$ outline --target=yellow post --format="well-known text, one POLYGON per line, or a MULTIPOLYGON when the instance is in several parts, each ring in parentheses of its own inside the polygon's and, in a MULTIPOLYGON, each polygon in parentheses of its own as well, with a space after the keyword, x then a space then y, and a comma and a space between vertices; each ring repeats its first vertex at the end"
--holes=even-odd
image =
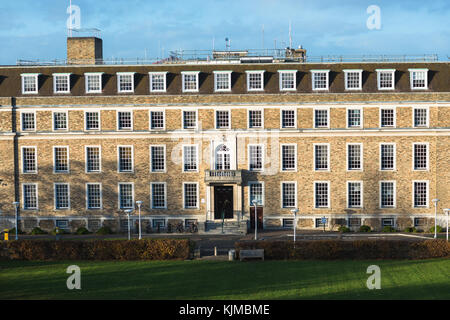
POLYGON ((4 240, 7 241, 9 240, 9 232, 8 234, 9 230, 7 229, 5 229, 4 232, 4 240))

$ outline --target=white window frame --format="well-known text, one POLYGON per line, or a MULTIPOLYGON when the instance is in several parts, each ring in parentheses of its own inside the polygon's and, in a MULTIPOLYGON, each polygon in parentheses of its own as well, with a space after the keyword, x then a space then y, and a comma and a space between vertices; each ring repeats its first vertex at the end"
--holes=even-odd
POLYGON ((363 143, 356 143, 352 142, 350 143, 346 143, 346 160, 347 158, 346 164, 347 166, 346 171, 348 172, 363 171, 364 169, 364 147, 363 143), (349 169, 349 146, 352 145, 359 145, 360 147, 360 168, 358 169, 349 169))
POLYGON ((101 112, 98 110, 87 110, 85 111, 84 112, 84 123, 85 123, 84 127, 85 131, 101 131, 101 112), (86 114, 89 113, 98 113, 98 120, 99 124, 98 129, 88 129, 87 126, 87 119, 86 114))
POLYGON ((96 173, 101 173, 102 171, 102 150, 101 145, 86 145, 84 149, 85 149, 85 173, 89 174, 96 173), (95 171, 89 171, 88 168, 88 158, 87 149, 90 148, 98 148, 99 150, 99 170, 95 171))
POLYGON ((37 130, 37 126, 36 111, 21 111, 20 114, 20 128, 22 132, 36 132, 37 130), (31 113, 35 116, 33 116, 34 124, 34 129, 32 130, 24 130, 23 115, 24 114, 28 114, 26 113, 31 113))
POLYGON ((412 127, 415 128, 429 128, 430 115, 429 114, 429 107, 427 106, 414 106, 412 112, 413 110, 412 117, 412 127), (415 110, 417 110, 418 109, 425 109, 426 111, 426 125, 424 126, 416 126, 415 119, 415 110))
POLYGON ((22 94, 26 95, 31 94, 38 94, 39 88, 39 82, 38 80, 40 73, 23 73, 25 74, 21 74, 21 80, 22 94), (36 89, 33 91, 26 91, 25 93, 25 78, 27 77, 34 77, 35 85, 36 89))
POLYGON ((379 167, 379 171, 396 171, 396 143, 388 142, 380 142, 379 145, 379 163, 380 163, 379 167), (383 169, 382 164, 382 145, 392 145, 393 147, 393 168, 391 169, 383 169))
MULTIPOLYGON (((166 153, 166 145, 149 145, 149 165, 150 163, 149 172, 152 173, 165 173, 167 172, 166 153), (153 171, 152 166, 153 163, 152 158, 152 147, 162 147, 163 149, 163 154, 164 160, 163 158, 164 164, 164 169, 159 171, 153 171)), ((184 166, 183 167, 184 169, 184 166)))
POLYGON ((182 188, 183 188, 182 192, 183 198, 183 210, 197 210, 200 208, 199 197, 199 183, 197 182, 183 182, 182 188), (187 184, 195 184, 196 186, 196 200, 197 206, 195 207, 186 207, 186 203, 185 202, 186 198, 185 191, 185 185, 187 184))
POLYGON ((248 196, 249 206, 252 207, 255 205, 252 203, 251 202, 251 185, 260 184, 262 188, 261 193, 262 191, 262 196, 261 203, 258 203, 257 206, 264 206, 265 204, 265 188, 264 181, 248 181, 248 196))
POLYGON ((376 69, 377 75, 377 86, 378 90, 395 90, 395 75, 396 69, 376 69), (390 87, 381 88, 380 86, 381 82, 381 74, 384 73, 391 73, 392 75, 392 86, 390 87))
POLYGON ((396 202, 397 194, 396 181, 394 180, 381 180, 383 181, 379 181, 379 209, 394 209, 396 208, 397 200, 396 202), (387 207, 382 205, 382 183, 393 183, 393 206, 389 206, 387 207))
POLYGON ((297 172, 297 159, 298 155, 297 150, 297 144, 295 143, 281 143, 280 146, 280 172, 297 172), (294 169, 283 169, 283 146, 294 146, 294 169))
POLYGON ((149 110, 149 130, 152 131, 165 131, 166 129, 166 120, 165 109, 153 109, 149 110), (152 128, 152 112, 162 112, 163 116, 163 127, 161 128, 152 128))
POLYGON ((229 109, 217 109, 215 110, 214 111, 214 123, 215 129, 220 130, 226 130, 231 129, 231 110, 229 109), (218 111, 223 112, 228 112, 228 127, 218 127, 217 118, 217 113, 218 111))
POLYGON ((281 181, 280 184, 280 207, 281 209, 298 208, 298 190, 297 181, 281 181), (283 184, 294 184, 295 192, 295 200, 294 198, 295 203, 294 207, 288 206, 289 207, 285 207, 283 204, 284 200, 283 188, 283 184))
POLYGON ((329 74, 330 70, 310 70, 311 74, 311 79, 312 83, 311 83, 313 92, 314 91, 328 91, 329 89, 329 74), (326 75, 326 87, 324 88, 316 88, 315 85, 315 80, 316 74, 320 74, 318 73, 325 73, 326 75))
POLYGON ((232 71, 213 71, 214 77, 214 92, 231 92, 231 85, 232 71), (218 89, 217 86, 218 82, 217 81, 217 75, 219 75, 220 74, 228 74, 228 89, 218 89))
POLYGON ((134 93, 135 87, 135 72, 118 72, 116 73, 117 81, 117 92, 120 93, 134 93), (120 81, 122 76, 131 76, 131 89, 129 90, 122 90, 120 86, 120 81))
POLYGON ((21 146, 21 174, 37 174, 38 172, 38 159, 37 146, 21 146), (24 154, 23 149, 26 149, 24 148, 30 149, 34 149, 35 151, 35 169, 34 171, 26 172, 24 170, 24 154))
POLYGON ((281 109, 280 110, 280 128, 283 129, 297 129, 298 124, 297 121, 297 109, 295 108, 283 108, 281 109), (294 126, 292 127, 287 127, 283 126, 283 111, 293 111, 294 113, 294 126))
POLYGON ((153 210, 166 210, 167 208, 167 182, 162 182, 152 181, 154 182, 150 182, 150 209, 153 210), (153 204, 153 186, 156 184, 163 184, 164 186, 164 206, 162 207, 155 207, 153 204))
POLYGON ((117 155, 117 172, 120 173, 134 173, 135 166, 134 165, 134 146, 132 145, 117 145, 116 149, 117 155), (122 147, 131 148, 131 170, 129 171, 121 171, 120 164, 120 148, 122 147))
POLYGON ((313 183, 314 189, 314 193, 313 202, 314 200, 313 207, 315 209, 329 209, 331 208, 331 204, 330 185, 330 181, 314 181, 313 183), (317 207, 316 204, 316 184, 319 183, 326 183, 327 185, 327 206, 325 207, 326 206, 317 207))
POLYGON ((28 183, 22 183, 22 187, 21 189, 22 193, 21 202, 22 210, 29 211, 35 211, 39 210, 39 194, 38 189, 39 187, 38 183, 30 183, 26 182, 28 183), (36 207, 30 208, 25 208, 25 190, 24 190, 26 185, 33 185, 35 186, 36 194, 36 207))
POLYGON ((183 71, 181 72, 182 80, 182 92, 184 93, 195 92, 199 92, 199 77, 200 71, 183 71), (185 86, 185 76, 187 75, 195 75, 196 77, 196 88, 194 89, 186 89, 185 86))
POLYGON ((54 201, 54 210, 56 211, 71 210, 71 199, 70 184, 68 183, 61 182, 59 183, 54 183, 53 193, 54 201), (67 185, 67 190, 68 206, 59 208, 57 206, 57 200, 56 187, 59 185, 67 185))
POLYGON ((69 131, 69 118, 68 111, 66 110, 62 111, 52 111, 52 131, 55 132, 65 132, 69 131), (65 113, 66 117, 66 129, 55 129, 55 114, 57 113, 65 113))
POLYGON ((105 73, 101 72, 90 72, 88 73, 84 73, 85 81, 85 92, 86 94, 93 93, 102 93, 103 90, 102 75, 105 73), (89 82, 88 80, 89 76, 95 76, 99 77, 99 79, 100 89, 96 90, 89 90, 89 82))
POLYGON ((198 110, 194 109, 182 109, 181 112, 181 128, 184 130, 197 130, 198 128, 198 110), (185 126, 185 112, 195 112, 195 127, 191 127, 187 128, 185 126))
POLYGON ((413 143, 412 144, 412 171, 429 171, 430 165, 430 146, 429 142, 415 142, 413 143), (426 145, 427 151, 426 155, 426 159, 427 165, 425 169, 416 169, 415 166, 415 145, 426 145))
POLYGON ((149 92, 166 92, 167 90, 167 73, 169 72, 149 72, 149 92), (152 75, 163 75, 163 89, 156 90, 152 89, 153 81, 152 75))
POLYGON ((357 128, 358 129, 362 129, 363 127, 364 112, 362 107, 348 107, 346 113, 346 128, 349 129, 353 129, 357 128), (349 126, 349 112, 352 110, 359 110, 360 112, 360 125, 358 126, 349 126))
POLYGON ((322 108, 318 107, 320 108, 314 108, 313 111, 313 115, 314 129, 329 129, 330 127, 330 121, 331 123, 330 116, 330 109, 328 108, 322 108), (327 126, 318 126, 316 122, 316 111, 323 111, 324 109, 327 113, 327 126))
POLYGON ((297 85, 296 78, 297 70, 278 70, 279 78, 279 90, 282 91, 296 91, 297 89, 297 85), (294 87, 292 88, 284 88, 283 85, 282 78, 283 74, 292 74, 293 76, 293 83, 294 87))
POLYGON ((70 81, 71 73, 53 73, 53 90, 54 94, 66 94, 71 92, 71 85, 70 81), (57 89, 57 77, 65 77, 67 81, 68 86, 67 90, 59 91, 57 89))
POLYGON ((331 168, 330 153, 330 143, 314 143, 313 146, 313 171, 318 172, 330 172, 331 168), (325 146, 323 145, 327 146, 327 169, 316 169, 316 146, 325 146))
POLYGON ((363 70, 361 69, 344 69, 343 72, 344 72, 344 76, 345 90, 348 91, 358 91, 362 90, 362 74, 363 70), (358 73, 359 75, 359 86, 356 88, 349 88, 348 85, 348 74, 350 73, 358 73))
POLYGON ((397 111, 396 107, 379 107, 379 128, 383 129, 384 128, 390 129, 392 128, 396 128, 396 125, 397 111), (391 126, 383 126, 382 121, 382 110, 393 110, 393 125, 391 126))
POLYGON ((199 145, 197 144, 183 144, 182 147, 182 172, 185 173, 198 173, 199 171, 200 164, 199 161, 199 145), (186 171, 185 168, 185 147, 195 147, 196 157, 196 170, 192 170, 186 171))
POLYGON ((255 130, 264 129, 264 109, 256 109, 252 108, 247 110, 247 128, 250 130, 255 130), (251 127, 250 124, 250 113, 251 111, 254 112, 256 111, 261 113, 261 126, 259 127, 251 127))
POLYGON ((103 194, 102 183, 90 182, 89 182, 85 184, 85 192, 86 192, 85 196, 86 210, 102 210, 103 208, 103 194), (100 194, 100 200, 99 198, 100 203, 100 207, 96 208, 93 208, 89 207, 89 199, 88 186, 90 185, 98 185, 101 187, 99 188, 100 194))
POLYGON ((120 210, 133 209, 134 211, 135 207, 135 191, 134 182, 119 182, 118 185, 118 194, 117 192, 118 198, 118 209, 120 210), (122 209, 120 204, 121 202, 120 185, 131 185, 132 187, 132 207, 123 208, 122 209))
POLYGON ((428 90, 428 73, 429 69, 425 68, 419 68, 415 69, 408 69, 409 73, 410 71, 409 77, 410 75, 410 89, 413 90, 428 90), (414 87, 413 82, 413 74, 416 72, 424 72, 425 74, 425 86, 423 87, 414 87))
POLYGON ((119 131, 133 131, 134 125, 134 115, 133 110, 117 110, 116 113, 116 126, 117 124, 116 130, 119 131), (122 129, 120 128, 120 124, 119 113, 123 113, 124 112, 129 112, 131 117, 130 119, 131 121, 131 127, 129 128, 122 129))
POLYGON ((265 168, 265 148, 264 144, 248 144, 247 146, 248 164, 248 170, 252 172, 263 172, 265 168), (261 169, 251 169, 251 157, 250 148, 253 146, 257 146, 261 147, 261 169))
POLYGON ((429 180, 413 180, 412 183, 412 208, 418 209, 423 208, 429 208, 430 199, 429 197, 430 191, 429 187, 430 185, 429 180), (426 183, 426 205, 424 206, 415 206, 415 183, 426 183))
POLYGON ((260 91, 264 91, 264 76, 265 70, 248 70, 244 72, 246 72, 246 76, 247 90, 249 92, 260 91), (250 88, 250 75, 253 74, 259 74, 261 75, 261 79, 260 88, 250 88))
POLYGON ((356 180, 358 181, 352 180, 348 180, 346 184, 347 196, 346 208, 349 209, 360 208, 364 208, 364 192, 363 181, 361 180, 356 180), (351 183, 359 183, 360 185, 360 205, 358 206, 350 206, 350 193, 349 184, 351 183))
POLYGON ((53 153, 53 172, 54 174, 58 174, 62 173, 65 174, 70 173, 70 150, 69 146, 66 145, 64 146, 57 145, 52 147, 53 153), (67 151, 67 170, 61 171, 56 171, 56 148, 65 148, 67 151))

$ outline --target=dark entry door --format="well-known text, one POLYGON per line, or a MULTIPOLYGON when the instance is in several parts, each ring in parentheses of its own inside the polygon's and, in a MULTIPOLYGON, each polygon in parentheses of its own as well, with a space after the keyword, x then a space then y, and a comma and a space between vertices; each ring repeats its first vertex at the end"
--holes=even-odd
POLYGON ((233 219, 233 186, 214 186, 214 212, 215 210, 214 217, 216 219, 222 219, 222 211, 224 214, 224 219, 233 219))
MULTIPOLYGON (((257 215, 258 229, 263 229, 263 207, 257 207, 257 215)), ((250 224, 251 224, 250 228, 253 229, 255 228, 255 207, 253 206, 251 207, 250 208, 250 224)))

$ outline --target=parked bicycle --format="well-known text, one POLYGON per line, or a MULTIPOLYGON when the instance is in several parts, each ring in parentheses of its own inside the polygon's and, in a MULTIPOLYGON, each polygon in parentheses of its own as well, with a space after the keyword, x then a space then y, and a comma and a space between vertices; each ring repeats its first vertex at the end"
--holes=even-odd
POLYGON ((198 231, 198 228, 197 223, 193 223, 187 226, 189 227, 186 228, 186 232, 195 233, 199 232, 198 231))

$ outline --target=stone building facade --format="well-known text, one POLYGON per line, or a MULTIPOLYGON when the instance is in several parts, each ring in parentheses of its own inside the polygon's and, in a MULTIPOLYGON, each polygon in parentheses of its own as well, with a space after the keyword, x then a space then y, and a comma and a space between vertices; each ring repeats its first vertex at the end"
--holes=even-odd
POLYGON ((253 224, 255 205, 260 228, 293 228, 293 209, 298 209, 297 224, 298 229, 323 228, 322 217, 326 218, 326 228, 334 229, 343 224, 355 229, 364 224, 380 230, 386 224, 401 229, 414 226, 424 230, 434 223, 434 206, 431 199, 440 198, 437 208, 439 222, 444 220, 443 208, 450 207, 450 63, 444 62, 310 63, 292 60, 255 61, 242 59, 230 61, 171 61, 150 65, 102 65, 101 40, 75 38, 68 41, 69 64, 46 66, 0 66, 0 224, 12 223, 15 209, 12 202, 19 202, 21 229, 62 227, 73 230, 82 225, 94 230, 105 224, 117 230, 127 227, 125 210, 133 210, 133 226, 139 211, 136 201, 143 201, 140 210, 145 231, 151 232, 181 221, 186 226, 196 221, 201 231, 213 230, 224 219, 230 228, 239 225, 245 229, 253 224))

